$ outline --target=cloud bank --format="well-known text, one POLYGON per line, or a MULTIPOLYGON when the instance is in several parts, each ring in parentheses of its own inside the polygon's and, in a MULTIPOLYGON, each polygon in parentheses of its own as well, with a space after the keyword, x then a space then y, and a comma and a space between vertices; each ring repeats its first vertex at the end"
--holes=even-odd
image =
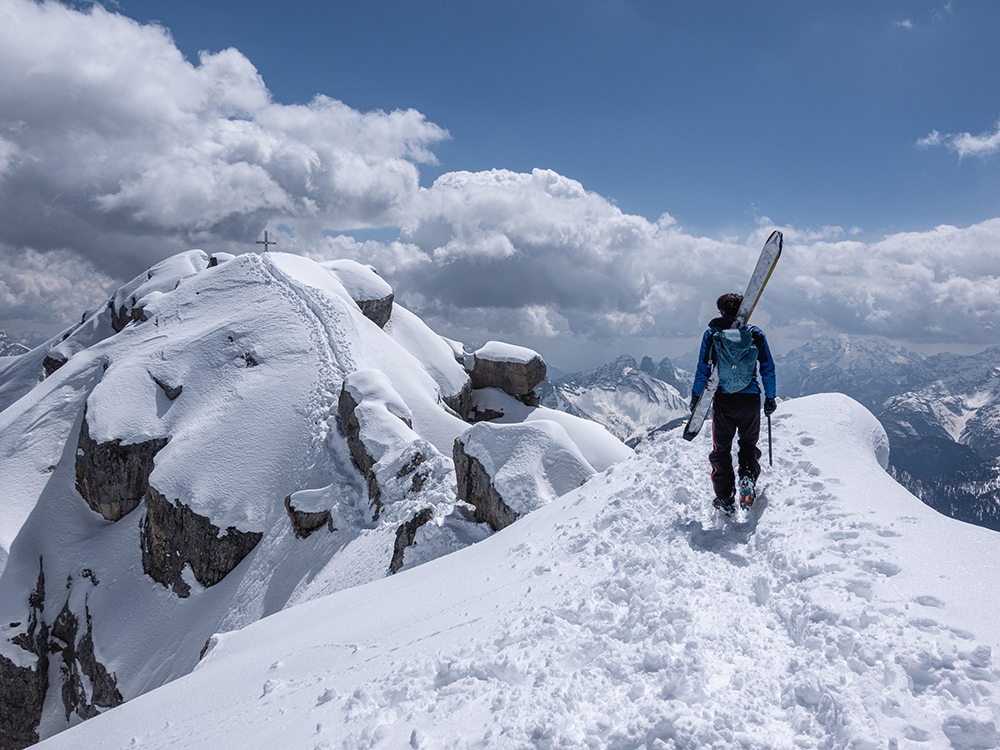
MULTIPOLYGON (((81 12, 51 1, 0 0, 0 216, 0 329, 11 319, 33 320, 40 327, 69 323, 111 289, 171 253, 192 247, 239 252, 251 248, 265 226, 279 235, 279 248, 323 258, 350 257, 374 265, 396 288, 399 299, 443 330, 464 330, 477 337, 561 337, 581 342, 636 337, 686 338, 699 335, 720 292, 742 289, 766 235, 776 226, 767 220, 745 237, 716 239, 691 235, 666 214, 655 221, 628 214, 578 182, 549 170, 452 172, 421 189, 418 165, 434 162, 433 148, 449 134, 414 110, 363 113, 324 95, 300 105, 276 104, 252 63, 236 50, 202 54, 196 64, 186 61, 166 31, 95 7, 81 12), (396 242, 361 241, 335 233, 365 227, 400 227, 396 242)), ((1000 307, 1000 218, 965 228, 947 227, 865 243, 836 226, 810 230, 785 226, 786 251, 758 320, 803 337, 835 331, 883 335, 900 340, 994 344, 1000 307)), ((963 155, 984 155, 1000 147, 1000 133, 984 137, 929 135, 926 145, 945 145, 963 155)))
POLYGON ((397 221, 398 210, 418 189, 417 164, 435 160, 430 148, 448 135, 415 110, 362 113, 323 95, 304 105, 275 104, 253 64, 234 48, 201 55, 196 65, 185 60, 164 28, 141 24, 97 6, 81 12, 54 2, 0 1, 0 70, 5 71, 0 100, 0 211, 5 218, 4 241, 41 250, 74 248, 112 275, 125 265, 154 262, 166 253, 196 244, 251 243, 270 218, 321 218, 327 227, 379 226, 397 221))

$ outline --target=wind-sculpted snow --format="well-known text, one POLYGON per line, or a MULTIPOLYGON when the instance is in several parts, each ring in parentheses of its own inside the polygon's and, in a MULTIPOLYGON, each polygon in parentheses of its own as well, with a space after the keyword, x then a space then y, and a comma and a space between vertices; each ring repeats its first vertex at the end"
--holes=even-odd
MULTIPOLYGON (((491 529, 466 517, 459 502, 451 447, 471 425, 460 418, 471 410, 473 388, 452 347, 415 316, 392 302, 393 291, 371 268, 349 261, 324 264, 280 252, 233 257, 194 250, 166 259, 124 286, 58 337, 0 369, 0 480, 5 494, 0 509, 0 623, 0 750, 53 734, 192 671, 213 634, 237 629, 294 604, 391 575, 481 541, 491 529), (375 299, 384 307, 385 318, 373 322, 363 303, 375 299)), ((624 458, 631 453, 599 426, 576 419, 581 448, 563 429, 564 450, 624 458)), ((562 482, 520 509, 531 510, 576 486, 562 482)), ((520 403, 522 420, 541 416, 520 403)), ((506 477, 527 486, 534 477, 506 477)))
POLYGON ((316 600, 216 638, 196 672, 48 741, 45 748, 125 747, 452 748, 950 748, 1000 748, 1000 612, 993 575, 1000 565, 1000 535, 937 515, 901 488, 883 471, 885 435, 871 414, 844 396, 825 395, 784 402, 774 417, 775 467, 764 469, 762 493, 748 525, 718 525, 708 514, 707 436, 686 444, 675 433, 660 435, 638 454, 483 542, 395 577, 316 600))

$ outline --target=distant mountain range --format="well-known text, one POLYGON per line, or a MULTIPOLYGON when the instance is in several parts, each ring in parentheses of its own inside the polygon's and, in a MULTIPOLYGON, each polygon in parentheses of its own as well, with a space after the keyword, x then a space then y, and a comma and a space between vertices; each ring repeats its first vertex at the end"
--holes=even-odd
POLYGON ((624 355, 610 363, 594 369, 543 382, 536 390, 544 406, 598 422, 623 441, 633 446, 658 430, 671 426, 688 413, 691 374, 676 367, 666 358, 657 362, 646 356, 638 364, 632 356, 624 355))
MULTIPOLYGON (((1000 530, 1000 346, 974 355, 923 355, 879 339, 860 339, 841 335, 821 338, 776 358, 779 397, 790 398, 826 392, 845 393, 869 408, 883 424, 890 439, 890 471, 897 480, 935 509, 958 519, 1000 530)), ((624 356, 607 365, 544 383, 538 390, 544 405, 595 420, 633 447, 653 433, 676 426, 686 415, 693 374, 675 366, 668 358, 655 363, 647 356, 638 363, 632 357, 624 356)))
POLYGON ((20 343, 14 342, 2 331, 0 331, 0 357, 17 356, 25 353, 29 351, 28 347, 20 343))

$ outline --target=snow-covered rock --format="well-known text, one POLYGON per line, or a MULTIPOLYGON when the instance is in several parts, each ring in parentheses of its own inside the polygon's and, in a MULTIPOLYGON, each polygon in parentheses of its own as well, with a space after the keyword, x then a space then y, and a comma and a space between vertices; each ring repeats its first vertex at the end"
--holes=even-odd
POLYGON ((474 520, 499 530, 508 526, 517 519, 583 484, 595 471, 560 424, 547 420, 534 420, 520 424, 493 424, 485 421, 472 427, 456 440, 453 453, 458 485, 458 498, 475 507, 474 520))
POLYGON ((473 367, 470 374, 473 389, 497 388, 534 406, 538 406, 538 400, 533 390, 545 379, 546 369, 545 362, 538 353, 528 348, 495 341, 489 341, 473 353, 473 367))
POLYGON ((320 264, 334 273, 352 298, 357 303, 363 314, 383 329, 392 316, 394 295, 390 285, 379 276, 373 268, 349 259, 340 259, 320 264))
POLYGON ((83 315, 81 322, 35 350, 0 363, 0 567, 0 748, 16 747, 53 734, 192 671, 213 634, 234 630, 289 606, 406 570, 481 540, 491 532, 458 512, 452 445, 470 426, 457 415, 471 394, 468 375, 454 357, 452 347, 407 310, 389 301, 392 313, 382 329, 361 310, 366 299, 386 300, 392 290, 369 268, 346 261, 322 265, 298 256, 274 252, 235 256, 191 251, 166 259, 115 292, 111 299, 83 315))
POLYGON ((706 434, 688 444, 675 433, 659 435, 644 450, 475 546, 393 577, 320 598, 214 638, 195 672, 46 741, 42 748, 280 747, 295 750, 323 747, 399 747, 842 748, 994 748, 1000 745, 1000 607, 993 573, 1000 568, 1000 534, 937 515, 884 473, 886 434, 868 411, 841 395, 825 395, 785 401, 774 417, 775 465, 762 473, 763 492, 747 524, 717 524, 711 513, 706 434))

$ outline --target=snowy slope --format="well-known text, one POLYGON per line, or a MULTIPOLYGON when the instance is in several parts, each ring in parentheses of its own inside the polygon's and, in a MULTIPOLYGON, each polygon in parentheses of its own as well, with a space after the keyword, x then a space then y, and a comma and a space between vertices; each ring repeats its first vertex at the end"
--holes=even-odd
POLYGON ((825 395, 784 402, 774 419, 776 466, 763 472, 764 491, 747 526, 719 525, 707 514, 707 437, 688 443, 669 433, 656 438, 645 450, 480 543, 396 576, 302 604, 215 639, 194 673, 42 743, 41 748, 459 748, 609 747, 624 748, 994 748, 1000 746, 1000 664, 1000 603, 996 596, 1000 535, 951 520, 927 508, 887 477, 885 433, 868 411, 844 396, 825 395))
MULTIPOLYGON (((190 672, 213 633, 237 629, 292 604, 371 581, 474 543, 491 531, 469 519, 457 500, 453 445, 471 427, 443 401, 471 386, 451 347, 414 315, 393 303, 391 289, 371 269, 356 263, 322 264, 282 252, 215 257, 196 249, 167 259, 115 292, 110 301, 86 313, 78 325, 0 370, 0 482, 0 747, 16 747, 46 737, 190 672), (385 302, 383 328, 363 313, 362 302, 385 302)), ((593 434, 578 448, 566 428, 539 459, 590 449, 593 434)), ((632 453, 599 426, 588 423, 620 459, 632 453)), ((546 496, 553 498, 594 473, 590 469, 546 496)), ((612 463, 607 446, 594 458, 601 470, 612 463)))

